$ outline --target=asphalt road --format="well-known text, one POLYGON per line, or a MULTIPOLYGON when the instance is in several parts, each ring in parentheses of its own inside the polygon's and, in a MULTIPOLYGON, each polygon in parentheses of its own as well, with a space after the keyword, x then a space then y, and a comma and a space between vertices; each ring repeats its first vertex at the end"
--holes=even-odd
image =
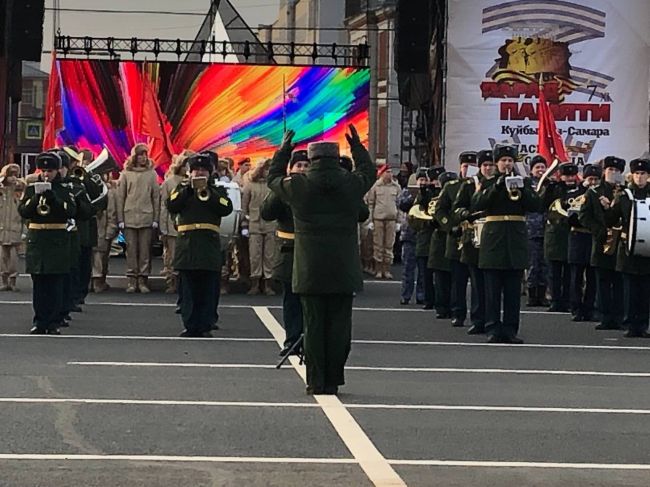
MULTIPOLYGON (((114 290, 93 296, 61 337, 27 335, 31 318, 29 278, 21 278, 19 293, 0 293, 0 486, 268 486, 355 486, 378 485, 442 486, 649 486, 650 474, 650 341, 623 338, 621 332, 595 332, 591 323, 572 323, 567 316, 524 310, 521 335, 527 341, 524 346, 490 345, 414 306, 399 306, 398 282, 368 282, 355 301, 353 344, 345 385, 338 399, 306 396, 298 361, 275 371, 281 333, 281 297, 222 296, 220 327, 215 339, 179 339, 180 321, 174 313, 174 297, 160 293, 125 295, 123 278, 110 279, 114 290)), ((122 261, 113 261, 114 272, 121 271, 122 261)))

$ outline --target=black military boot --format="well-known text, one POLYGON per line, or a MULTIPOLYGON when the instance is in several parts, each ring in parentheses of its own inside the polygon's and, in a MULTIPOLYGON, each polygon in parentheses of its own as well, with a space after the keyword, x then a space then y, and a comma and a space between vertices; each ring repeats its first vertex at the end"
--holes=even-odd
POLYGON ((528 307, 535 307, 540 306, 540 302, 538 294, 538 288, 536 287, 528 287, 527 290, 528 297, 527 304, 528 307))

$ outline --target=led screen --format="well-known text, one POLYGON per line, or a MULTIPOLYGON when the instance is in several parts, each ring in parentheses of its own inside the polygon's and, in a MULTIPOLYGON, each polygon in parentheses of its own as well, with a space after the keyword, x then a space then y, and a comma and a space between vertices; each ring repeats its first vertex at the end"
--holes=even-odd
POLYGON ((98 60, 56 60, 51 74, 49 95, 46 146, 71 144, 98 152, 105 144, 118 163, 123 163, 135 143, 148 142, 159 173, 164 172, 172 154, 187 149, 197 151, 209 149, 217 151, 220 158, 230 157, 236 161, 248 158, 255 162, 271 156, 280 144, 285 126, 296 131, 299 147, 318 140, 338 141, 345 152, 347 146, 344 135, 348 124, 355 124, 366 143, 368 135, 369 71, 364 68, 219 64, 160 63, 98 60))

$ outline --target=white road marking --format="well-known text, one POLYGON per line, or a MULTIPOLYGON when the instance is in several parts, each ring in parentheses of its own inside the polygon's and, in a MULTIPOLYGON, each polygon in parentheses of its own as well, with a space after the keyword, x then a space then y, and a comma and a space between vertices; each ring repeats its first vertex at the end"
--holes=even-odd
POLYGON ((101 362, 69 361, 66 365, 87 366, 98 366, 121 367, 156 367, 179 368, 198 368, 237 369, 274 369, 275 365, 259 364, 244 364, 224 363, 220 364, 212 363, 183 363, 147 362, 101 362))
POLYGON ((614 464, 592 463, 567 463, 545 462, 528 462, 518 461, 514 462, 500 461, 472 461, 450 460, 388 460, 393 465, 425 466, 464 467, 495 468, 540 468, 553 469, 616 470, 650 470, 650 464, 614 464))
MULTIPOLYGON (((137 302, 117 301, 88 301, 85 305, 94 306, 115 306, 138 307, 176 307, 175 303, 137 302)), ((427 313, 431 314, 432 310, 424 310, 417 308, 401 308, 379 307, 354 307, 352 311, 361 312, 392 312, 401 313, 405 312, 410 313, 427 313)), ((541 315, 562 316, 570 316, 566 313, 561 313, 542 311, 531 311, 521 310, 521 314, 541 315)), ((220 304, 218 308, 231 309, 251 309, 259 306, 253 305, 220 304)), ((31 305, 32 301, 16 300, 0 300, 0 305, 4 304, 11 305, 31 305)), ((281 305, 262 306, 271 309, 282 309, 281 305)), ((446 322, 450 320, 437 320, 446 322)))
POLYGON ((0 338, 28 338, 77 339, 104 340, 133 340, 156 341, 179 341, 185 343, 191 343, 196 341, 211 342, 271 342, 275 343, 275 340, 271 338, 264 338, 224 337, 202 338, 190 338, 192 339, 178 337, 150 336, 134 336, 112 335, 41 335, 19 334, 0 334, 0 338))
MULTIPOLYGON (((421 346, 466 347, 493 347, 559 349, 584 350, 604 350, 617 351, 621 350, 650 351, 650 346, 625 346, 591 345, 551 344, 526 344, 518 345, 469 342, 423 341, 377 340, 361 340, 352 340, 352 344, 375 345, 421 346)), ((120 340, 180 341, 188 344, 188 338, 159 336, 115 335, 40 335, 0 333, 0 338, 60 339, 120 340)), ((264 338, 254 337, 250 338, 240 337, 216 337, 212 338, 193 338, 192 341, 255 342, 277 342, 272 338, 264 338)))
MULTIPOLYGON (((216 401, 125 399, 58 398, 4 397, 0 399, 0 404, 6 403, 15 404, 65 404, 88 405, 125 405, 148 406, 222 407, 251 408, 320 408, 321 404, 310 402, 301 403, 281 402, 216 401)), ((345 408, 353 409, 437 411, 499 412, 546 413, 599 414, 650 415, 650 409, 591 408, 544 407, 522 406, 457 405, 405 404, 382 404, 344 403, 345 408)))
MULTIPOLYGON (((314 397, 323 410, 328 419, 339 435, 346 446, 370 480, 376 486, 407 486, 382 455, 338 398, 332 395, 316 395, 314 397)), ((253 307, 255 312, 259 318, 276 340, 279 346, 283 344, 285 336, 284 331, 278 322, 266 307, 253 307)), ((306 383, 306 376, 305 367, 298 367, 298 361, 296 357, 290 357, 292 365, 306 383)))
MULTIPOLYGON (((650 372, 622 372, 600 371, 564 370, 514 369, 482 368, 423 367, 390 367, 368 366, 346 366, 346 371, 391 372, 422 373, 452 373, 475 374, 498 374, 583 376, 621 377, 642 378, 650 378, 650 372)), ((205 363, 143 362, 112 362, 90 361, 69 361, 67 365, 84 366, 137 367, 197 368, 236 369, 273 369, 276 365, 264 364, 205 363)))
POLYGON ((152 455, 101 455, 79 454, 0 454, 0 460, 21 460, 44 461, 124 461, 155 462, 171 462, 194 463, 198 462, 213 463, 266 463, 289 464, 356 464, 357 460, 342 458, 296 458, 274 457, 222 457, 200 456, 174 456, 152 455))

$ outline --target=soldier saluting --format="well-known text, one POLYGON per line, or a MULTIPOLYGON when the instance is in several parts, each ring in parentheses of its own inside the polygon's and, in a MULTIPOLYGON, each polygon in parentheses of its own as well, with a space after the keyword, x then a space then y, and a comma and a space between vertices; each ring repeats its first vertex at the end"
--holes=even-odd
POLYGON ((59 334, 58 325, 63 305, 64 293, 63 282, 71 267, 68 232, 66 230, 68 219, 75 217, 76 205, 68 188, 64 186, 59 172, 62 165, 61 157, 57 153, 47 152, 39 155, 36 159, 36 166, 41 172, 37 182, 27 187, 18 208, 20 215, 29 222, 26 255, 26 270, 31 275, 33 283, 33 305, 34 313, 32 334, 59 334))
POLYGON ((514 163, 517 156, 517 147, 508 145, 496 145, 492 151, 497 171, 494 177, 483 182, 482 189, 472 196, 472 212, 485 212, 485 226, 481 234, 479 261, 479 268, 483 270, 486 290, 486 329, 489 343, 524 343, 518 336, 522 277, 528 261, 527 237, 525 212, 540 211, 542 201, 532 187, 530 179, 523 179, 523 188, 511 189, 506 186, 506 178, 513 173, 514 163), (501 316, 501 304, 503 300, 503 320, 501 316))
POLYGON ((282 145, 275 155, 269 173, 268 184, 272 191, 291 206, 294 218, 295 234, 292 284, 293 292, 301 295, 304 323, 304 346, 306 361, 308 394, 336 394, 339 386, 344 384, 344 368, 351 346, 352 304, 354 292, 361 290, 363 284, 358 246, 357 226, 361 207, 360 202, 376 181, 376 169, 355 128, 350 125, 350 134, 346 135, 356 167, 351 173, 339 166, 339 144, 327 142, 313 143, 308 146, 308 155, 312 165, 306 173, 287 176, 287 168, 294 146, 292 141, 295 133, 290 130, 284 136, 282 145))
POLYGON ((173 265, 180 275, 180 285, 182 293, 181 308, 181 316, 185 329, 179 336, 184 337, 212 337, 210 330, 214 322, 222 260, 220 237, 221 218, 230 214, 233 210, 232 201, 228 198, 225 188, 215 186, 213 175, 215 169, 213 159, 209 154, 202 153, 190 156, 187 161, 190 172, 190 179, 181 182, 177 188, 171 192, 166 202, 169 212, 176 215, 177 228, 178 234, 173 265))

